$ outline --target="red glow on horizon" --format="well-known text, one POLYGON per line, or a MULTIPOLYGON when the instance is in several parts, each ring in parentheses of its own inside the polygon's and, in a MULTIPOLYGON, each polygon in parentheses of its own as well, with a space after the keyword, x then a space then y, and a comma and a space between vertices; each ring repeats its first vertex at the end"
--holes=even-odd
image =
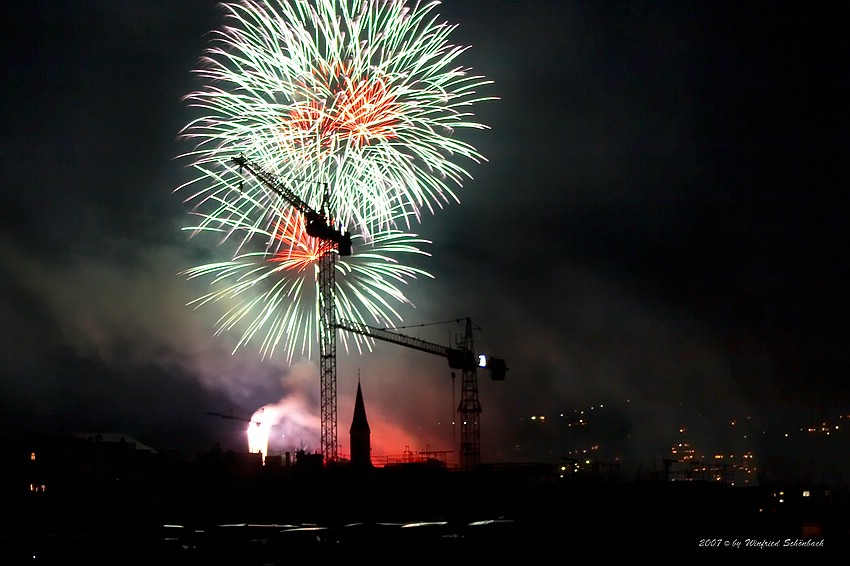
MULTIPOLYGON (((385 419, 379 412, 369 412, 368 417, 372 433, 370 438, 371 450, 370 457, 373 464, 379 466, 408 459, 411 455, 424 454, 433 451, 450 453, 445 458, 456 462, 457 458, 451 439, 444 439, 437 442, 414 434, 397 424, 385 419)), ((348 435, 345 435, 345 443, 344 447, 350 454, 350 445, 348 435)))

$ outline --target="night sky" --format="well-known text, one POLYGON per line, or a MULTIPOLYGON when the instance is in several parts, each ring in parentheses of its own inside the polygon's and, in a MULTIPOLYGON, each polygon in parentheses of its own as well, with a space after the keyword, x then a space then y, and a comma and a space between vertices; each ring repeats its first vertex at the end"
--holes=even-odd
MULTIPOLYGON (((667 456, 681 426, 687 426, 693 442, 710 451, 750 449, 761 456, 771 443, 729 434, 728 421, 749 422, 766 439, 776 431, 849 414, 847 274, 847 177, 848 19, 837 4, 798 2, 445 1, 437 12, 457 27, 451 41, 471 47, 461 62, 494 81, 487 93, 500 99, 478 105, 476 115, 491 130, 460 133, 487 157, 488 163, 467 164, 473 179, 456 191, 461 201, 424 218, 415 231, 434 243, 418 264, 435 276, 411 282, 403 332, 445 345, 461 327, 430 323, 472 318, 477 350, 506 359, 509 370, 504 383, 480 378, 482 459, 486 461, 556 461, 578 446, 598 441, 606 454, 653 466, 667 456), (594 420, 580 438, 567 426, 578 409, 594 420)), ((257 408, 276 403, 290 411, 288 434, 276 448, 318 450, 319 372, 314 361, 261 360, 257 346, 231 352, 236 336, 212 336, 217 308, 193 310, 185 305, 200 289, 177 273, 216 252, 182 233, 188 209, 174 189, 191 177, 177 133, 194 115, 180 98, 198 87, 191 72, 223 14, 212 1, 13 1, 6 4, 2 21, 2 206, 0 210, 0 433, 119 432, 157 449, 204 450, 215 444, 242 449, 243 424, 207 415, 209 411, 249 418, 257 408)), ((358 375, 362 385, 376 456, 412 450, 456 450, 460 432, 450 424, 457 399, 445 359, 379 342, 372 354, 339 356, 339 437, 345 454, 358 375)))

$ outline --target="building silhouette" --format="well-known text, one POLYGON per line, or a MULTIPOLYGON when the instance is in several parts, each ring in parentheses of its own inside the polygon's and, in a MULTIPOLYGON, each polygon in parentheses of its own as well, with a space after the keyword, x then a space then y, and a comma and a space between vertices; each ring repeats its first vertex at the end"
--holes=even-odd
POLYGON ((350 434, 350 446, 351 450, 350 463, 352 467, 367 468, 372 468, 371 457, 371 431, 368 422, 362 393, 361 384, 358 378, 357 391, 352 421, 349 432, 350 434))

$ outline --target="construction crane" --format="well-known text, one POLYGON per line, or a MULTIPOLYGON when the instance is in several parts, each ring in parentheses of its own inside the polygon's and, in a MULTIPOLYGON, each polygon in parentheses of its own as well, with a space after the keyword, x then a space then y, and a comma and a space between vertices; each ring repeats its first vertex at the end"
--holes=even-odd
POLYGON ((335 255, 348 256, 352 254, 351 234, 330 226, 323 203, 321 212, 312 208, 274 175, 240 155, 232 159, 241 168, 246 169, 267 188, 282 197, 286 202, 304 215, 307 235, 332 243, 319 258, 320 363, 321 419, 321 453, 325 462, 336 461, 338 457, 336 330, 340 329, 427 352, 447 358, 451 369, 462 369, 461 399, 458 407, 461 423, 461 467, 467 469, 475 467, 480 461, 480 439, 479 416, 481 409, 478 393, 477 367, 486 367, 494 380, 503 380, 507 369, 504 360, 496 358, 476 357, 474 351, 471 320, 467 317, 465 335, 458 348, 447 347, 350 321, 337 322, 335 312, 335 255))
POLYGON ((216 412, 208 411, 207 415, 219 417, 219 418, 236 420, 259 426, 263 423, 249 418, 240 417, 232 415, 228 415, 216 412))
POLYGON ((337 387, 335 309, 335 260, 337 252, 342 256, 348 256, 352 254, 351 233, 330 226, 323 203, 321 212, 312 208, 274 175, 241 156, 232 159, 241 169, 245 168, 267 188, 282 197, 286 202, 304 215, 307 235, 331 243, 319 258, 319 312, 320 320, 319 329, 321 420, 321 453, 326 463, 338 459, 337 424, 337 387))
POLYGON ((474 348, 472 320, 466 317, 464 335, 455 348, 429 342, 423 340, 356 322, 343 320, 336 323, 335 328, 414 349, 447 358, 450 368, 462 370, 461 397, 457 410, 461 421, 460 468, 467 471, 474 469, 480 462, 480 426, 479 417, 481 410, 478 386, 477 371, 479 367, 488 369, 494 382, 504 380, 507 367, 504 360, 483 355, 476 356, 474 348))

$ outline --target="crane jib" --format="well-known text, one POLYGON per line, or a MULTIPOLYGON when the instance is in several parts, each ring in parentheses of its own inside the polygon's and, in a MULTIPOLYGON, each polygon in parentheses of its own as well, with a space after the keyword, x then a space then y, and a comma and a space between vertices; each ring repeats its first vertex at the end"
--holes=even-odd
POLYGON ((337 244, 337 250, 341 256, 352 256, 352 238, 349 232, 335 228, 329 224, 325 215, 311 208, 288 188, 280 182, 272 175, 242 156, 232 158, 234 163, 249 170, 265 186, 283 198, 288 204, 304 214, 305 220, 305 229, 308 235, 315 238, 337 244))

